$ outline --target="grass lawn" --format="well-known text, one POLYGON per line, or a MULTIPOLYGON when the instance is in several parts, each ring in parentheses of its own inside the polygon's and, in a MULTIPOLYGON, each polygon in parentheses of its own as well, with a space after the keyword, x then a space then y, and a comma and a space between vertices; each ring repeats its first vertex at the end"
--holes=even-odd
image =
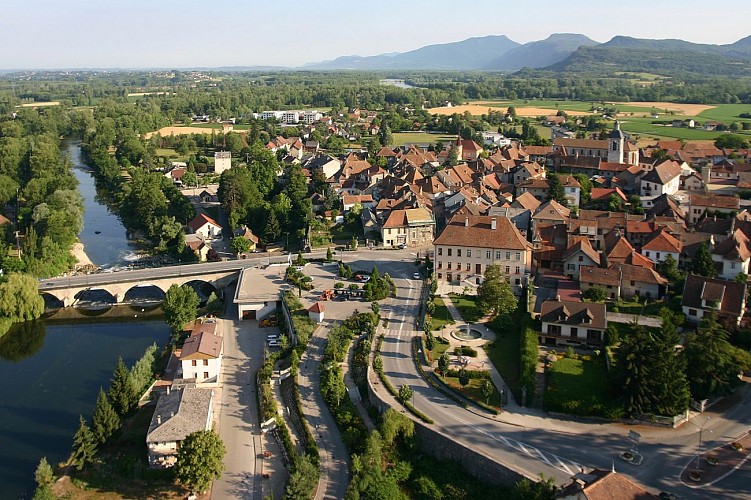
MULTIPOLYGON (((486 399, 482 395, 481 388, 486 379, 470 379, 469 384, 463 387, 460 383, 457 377, 444 377, 443 380, 456 391, 460 393, 471 400, 483 403, 486 403, 486 399)), ((501 395, 494 385, 494 391, 489 400, 490 405, 496 408, 500 407, 501 401, 501 395)))
POLYGON ((611 396, 604 358, 599 357, 591 361, 567 358, 560 359, 551 365, 548 381, 544 396, 544 409, 576 415, 591 416, 617 417, 622 410, 621 405, 611 396))
POLYGON ((485 345, 484 349, 492 363, 514 394, 518 394, 519 384, 520 338, 519 328, 516 325, 514 328, 504 332, 496 332, 496 341, 485 345))
MULTIPOLYGON (((658 317, 661 309, 665 307, 676 312, 681 312, 681 296, 676 296, 666 301, 651 301, 646 303, 634 300, 626 301, 622 299, 616 304, 619 313, 638 314, 649 316, 658 317)), ((612 312, 612 306, 609 307, 612 312)))
POLYGON ((433 144, 439 141, 443 142, 445 145, 456 140, 456 135, 438 134, 431 134, 424 132, 395 132, 392 134, 393 138, 393 145, 397 146, 413 144, 433 144))
POLYGON ((466 296, 462 294, 455 294, 450 294, 451 300, 454 305, 458 310, 465 322, 470 324, 478 322, 484 315, 478 307, 476 303, 477 299, 477 296, 470 295, 466 296))
POLYGON ((434 348, 430 352, 430 356, 433 361, 437 361, 443 353, 449 350, 450 344, 436 341, 434 343, 434 348))
POLYGON ((455 324, 446 305, 441 297, 435 297, 434 301, 435 307, 433 315, 431 317, 431 323, 434 331, 440 330, 447 325, 455 324))

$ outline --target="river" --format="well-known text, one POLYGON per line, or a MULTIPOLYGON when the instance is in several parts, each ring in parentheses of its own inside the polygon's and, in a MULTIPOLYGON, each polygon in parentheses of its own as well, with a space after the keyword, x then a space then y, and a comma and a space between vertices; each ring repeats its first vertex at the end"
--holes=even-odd
MULTIPOLYGON (((68 457, 80 414, 90 420, 100 386, 106 390, 120 355, 129 367, 140 357, 147 346, 155 342, 162 348, 168 341, 169 329, 155 310, 156 320, 139 322, 130 306, 119 306, 97 318, 66 310, 48 320, 13 325, 9 332, 0 338, 0 480, 0 498, 31 498, 34 488, 34 472, 40 458, 45 455, 52 466, 68 457)), ((70 155, 85 205, 84 228, 79 236, 91 261, 97 266, 108 267, 123 266, 134 260, 136 254, 126 238, 126 230, 118 218, 99 200, 91 170, 85 165, 76 141, 65 141, 62 148, 70 155)), ((139 310, 139 319, 146 316, 139 310)))
POLYGON ((138 259, 135 249, 126 238, 126 229, 120 220, 98 196, 92 170, 85 164, 79 147, 80 141, 65 140, 62 146, 72 160, 74 174, 79 182, 79 190, 84 200, 84 228, 79 234, 79 239, 84 245, 85 252, 94 265, 104 268, 116 268, 126 266, 138 259))

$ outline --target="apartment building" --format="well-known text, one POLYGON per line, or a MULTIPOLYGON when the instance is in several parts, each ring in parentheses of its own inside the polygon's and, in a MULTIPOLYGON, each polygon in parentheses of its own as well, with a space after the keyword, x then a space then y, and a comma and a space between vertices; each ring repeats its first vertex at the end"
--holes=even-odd
POLYGON ((525 276, 531 269, 532 246, 509 219, 503 217, 456 214, 449 222, 445 228, 434 242, 434 255, 436 279, 455 284, 481 284, 487 265, 496 264, 501 266, 515 293, 520 295, 525 276))

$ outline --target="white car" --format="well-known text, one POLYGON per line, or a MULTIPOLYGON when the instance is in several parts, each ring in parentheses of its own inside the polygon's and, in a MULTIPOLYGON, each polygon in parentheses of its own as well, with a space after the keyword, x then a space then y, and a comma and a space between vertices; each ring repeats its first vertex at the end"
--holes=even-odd
POLYGON ((281 345, 282 344, 278 341, 271 341, 268 343, 269 347, 280 347, 281 345))
POLYGON ((415 272, 414 274, 413 272, 413 279, 418 280, 420 280, 422 278, 419 272, 415 272))

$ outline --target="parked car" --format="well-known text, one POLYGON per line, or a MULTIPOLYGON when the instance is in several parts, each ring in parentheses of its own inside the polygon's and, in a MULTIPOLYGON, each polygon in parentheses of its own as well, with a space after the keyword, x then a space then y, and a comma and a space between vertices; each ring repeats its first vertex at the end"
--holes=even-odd
POLYGON ((414 274, 413 272, 413 279, 418 280, 422 279, 421 278, 421 274, 419 272, 415 272, 414 274))
POLYGON ((280 347, 281 345, 282 344, 278 341, 270 341, 268 344, 269 347, 280 347))

